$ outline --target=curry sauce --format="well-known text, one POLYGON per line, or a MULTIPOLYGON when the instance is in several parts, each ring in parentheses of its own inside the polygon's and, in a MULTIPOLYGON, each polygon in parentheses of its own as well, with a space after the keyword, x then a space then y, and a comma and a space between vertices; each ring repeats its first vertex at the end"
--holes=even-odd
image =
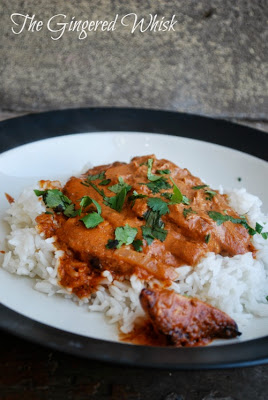
POLYGON ((81 213, 69 218, 57 210, 49 214, 43 214, 37 217, 38 230, 48 237, 56 237, 56 247, 65 251, 65 256, 61 259, 59 269, 60 284, 71 289, 78 297, 84 297, 95 291, 100 281, 102 271, 108 270, 115 276, 128 278, 134 272, 139 278, 148 280, 154 278, 168 284, 177 277, 176 268, 185 264, 194 266, 209 252, 229 256, 254 251, 250 235, 244 225, 228 220, 219 225, 208 213, 213 212, 237 220, 241 217, 229 206, 227 196, 211 189, 186 169, 182 169, 170 161, 157 159, 153 155, 133 158, 129 164, 118 162, 93 168, 80 177, 71 177, 62 189, 62 193, 71 201, 77 213, 80 208, 81 213), (87 228, 81 218, 97 210, 93 202, 81 210, 81 199, 86 196, 100 204, 102 222, 93 228, 87 228), (115 229, 126 226, 136 230, 135 238, 141 245, 138 252, 131 243, 118 246, 115 236, 115 229), (150 212, 155 216, 157 212, 149 206, 152 198, 156 200, 166 212, 162 214, 158 210, 158 226, 155 230, 155 236, 145 235, 146 218, 150 212), (112 208, 108 201, 116 194, 115 188, 120 189, 120 183, 127 188, 121 210, 112 208), (181 201, 173 202, 176 187, 182 194, 181 201), (148 165, 148 161, 152 159, 150 171, 148 165), (94 180, 87 179, 94 176, 94 180))

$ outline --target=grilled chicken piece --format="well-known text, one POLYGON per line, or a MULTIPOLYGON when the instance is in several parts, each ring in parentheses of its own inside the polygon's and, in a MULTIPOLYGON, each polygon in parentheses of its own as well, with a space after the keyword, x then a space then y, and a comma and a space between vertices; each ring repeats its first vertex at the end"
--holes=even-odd
POLYGON ((167 344, 180 347, 185 346, 196 346, 206 344, 216 338, 233 338, 241 334, 238 330, 237 324, 227 314, 195 298, 189 298, 176 293, 170 290, 153 290, 143 289, 140 295, 140 301, 144 310, 149 317, 152 324, 156 332, 166 336, 167 344))

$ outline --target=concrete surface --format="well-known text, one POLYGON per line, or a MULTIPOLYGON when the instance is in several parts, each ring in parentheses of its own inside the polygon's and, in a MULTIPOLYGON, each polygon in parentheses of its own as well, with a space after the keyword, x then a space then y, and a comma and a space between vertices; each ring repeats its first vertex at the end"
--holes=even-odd
POLYGON ((267 23, 268 9, 266 0, 229 0, 175 1, 103 0, 59 1, 46 0, 34 1, 1 0, 0 9, 1 16, 0 33, 0 108, 4 111, 32 111, 85 106, 121 106, 158 108, 225 117, 267 120, 267 23), (16 12, 34 15, 46 23, 51 16, 60 13, 67 14, 67 22, 73 17, 85 20, 111 19, 118 13, 120 17, 135 11, 139 17, 148 17, 149 13, 169 18, 175 13, 177 19, 176 32, 143 32, 129 33, 129 28, 118 25, 115 32, 91 32, 85 40, 79 40, 76 32, 66 32, 60 40, 54 42, 46 29, 36 32, 22 32, 19 36, 12 33, 10 15, 16 12))

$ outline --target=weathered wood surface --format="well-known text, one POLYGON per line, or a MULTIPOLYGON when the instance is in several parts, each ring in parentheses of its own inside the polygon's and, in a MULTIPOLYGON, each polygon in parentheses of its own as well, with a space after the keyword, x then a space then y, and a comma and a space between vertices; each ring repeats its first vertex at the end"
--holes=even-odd
POLYGON ((230 0, 174 1, 164 0, 160 1, 82 0, 65 1, 39 0, 37 8, 36 1, 2 0, 0 6, 1 23, 0 28, 0 110, 31 111, 87 106, 120 106, 158 108, 224 117, 267 120, 267 25, 268 9, 266 0, 230 0), (46 23, 51 16, 60 13, 67 15, 66 22, 73 18, 95 20, 106 19, 111 20, 118 12, 119 18, 131 12, 137 13, 140 18, 155 14, 169 18, 175 13, 177 19, 176 32, 141 32, 130 33, 128 28, 119 25, 114 32, 91 32, 85 40, 78 40, 76 32, 66 32, 60 40, 54 42, 46 29, 33 33, 27 32, 17 35, 12 33, 10 15, 16 12, 32 15, 46 23))
POLYGON ((170 371, 124 367, 80 359, 41 347, 2 333, 0 345, 0 400, 92 400, 202 400, 268 400, 268 366, 261 366, 248 368, 210 371, 170 371))

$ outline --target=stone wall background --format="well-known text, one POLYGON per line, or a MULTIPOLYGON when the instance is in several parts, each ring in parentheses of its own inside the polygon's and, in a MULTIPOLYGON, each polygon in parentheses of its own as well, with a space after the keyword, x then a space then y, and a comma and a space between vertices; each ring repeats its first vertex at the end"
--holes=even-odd
POLYGON ((267 74, 268 70, 267 49, 267 27, 268 9, 266 0, 200 0, 127 0, 60 0, 56 1, 48 0, 1 0, 0 9, 0 109, 4 115, 73 107, 100 106, 143 107, 173 110, 219 117, 263 121, 268 120, 267 105, 267 74), (16 12, 33 15, 46 22, 53 14, 64 13, 70 18, 94 20, 112 18, 118 13, 120 17, 134 11, 141 17, 147 17, 149 13, 168 17, 177 14, 176 32, 150 32, 130 34, 128 29, 120 25, 115 32, 92 32, 85 40, 79 40, 74 32, 66 32, 60 40, 54 42, 46 29, 36 33, 27 32, 17 35, 12 34, 10 15, 16 12))

